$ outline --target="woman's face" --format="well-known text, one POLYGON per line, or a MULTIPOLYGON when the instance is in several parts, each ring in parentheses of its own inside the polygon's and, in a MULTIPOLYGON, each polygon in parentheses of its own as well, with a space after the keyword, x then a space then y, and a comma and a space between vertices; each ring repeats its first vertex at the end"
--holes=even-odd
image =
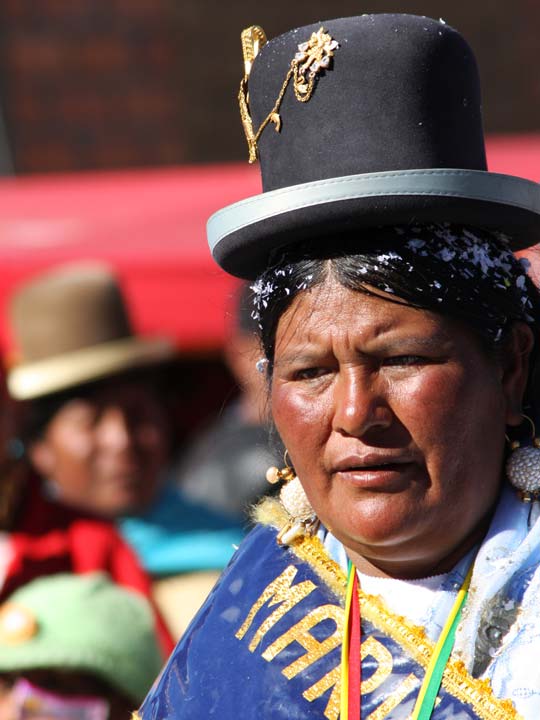
MULTIPOLYGON (((298 295, 278 323, 271 397, 274 420, 308 496, 319 518, 344 544, 354 562, 368 572, 413 577, 444 571, 474 543, 492 509, 500 489, 506 424, 517 424, 526 372, 526 353, 508 350, 509 357, 499 362, 489 359, 472 332, 459 323, 429 312, 346 289, 330 278, 324 285, 298 295)), ((511 345, 529 348, 529 329, 519 325, 522 336, 511 345)))
POLYGON ((58 491, 61 499, 68 504, 103 516, 114 517, 142 511, 152 503, 156 494, 160 475, 167 461, 168 449, 168 429, 164 411, 156 393, 140 381, 115 379, 98 387, 91 397, 74 398, 63 405, 50 420, 42 437, 31 446, 30 455, 36 470, 51 482, 58 491))

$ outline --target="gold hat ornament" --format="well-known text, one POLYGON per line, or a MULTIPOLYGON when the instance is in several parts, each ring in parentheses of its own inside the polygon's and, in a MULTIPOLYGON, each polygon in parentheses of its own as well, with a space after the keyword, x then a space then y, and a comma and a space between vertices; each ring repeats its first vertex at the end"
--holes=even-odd
POLYGON ((334 51, 340 45, 321 27, 317 32, 313 32, 308 40, 298 45, 298 51, 293 58, 275 104, 255 133, 249 108, 248 80, 253 62, 259 51, 268 41, 261 26, 252 26, 241 32, 241 39, 245 72, 241 81, 238 98, 241 118, 249 150, 249 162, 254 163, 258 158, 258 141, 263 131, 270 122, 274 123, 276 132, 280 131, 282 122, 279 110, 289 83, 292 77, 295 96, 298 101, 304 103, 309 101, 313 93, 317 76, 330 67, 334 51))

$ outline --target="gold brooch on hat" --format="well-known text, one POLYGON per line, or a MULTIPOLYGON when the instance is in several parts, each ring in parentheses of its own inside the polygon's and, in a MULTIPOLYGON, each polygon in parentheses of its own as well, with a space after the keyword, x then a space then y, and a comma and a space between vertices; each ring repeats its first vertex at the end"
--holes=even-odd
POLYGON ((16 645, 25 642, 33 637, 37 634, 38 628, 37 620, 31 611, 24 607, 15 603, 7 602, 0 608, 0 642, 12 645, 16 645))
POLYGON ((241 37, 245 70, 244 76, 241 81, 238 95, 241 118, 249 149, 249 163, 255 162, 258 157, 258 150, 257 143, 264 129, 270 122, 274 123, 276 132, 281 130, 281 118, 279 110, 288 85, 292 77, 295 96, 299 102, 306 102, 310 100, 314 90, 317 75, 330 67, 332 57, 339 44, 322 27, 311 35, 309 40, 298 45, 298 51, 293 59, 273 108, 263 121, 258 130, 254 132, 249 106, 248 80, 252 64, 261 47, 267 42, 265 32, 258 26, 251 26, 242 32, 241 37))

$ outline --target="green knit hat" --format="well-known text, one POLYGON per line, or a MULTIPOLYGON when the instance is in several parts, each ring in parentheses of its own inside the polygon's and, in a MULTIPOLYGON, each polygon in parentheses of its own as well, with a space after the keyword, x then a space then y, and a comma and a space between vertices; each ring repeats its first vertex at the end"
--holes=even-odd
POLYGON ((79 670, 98 677, 137 703, 141 702, 161 668, 162 661, 155 633, 153 613, 146 599, 140 594, 115 585, 101 572, 86 575, 60 574, 37 579, 17 590, 0 608, 0 672, 21 672, 38 669, 79 670))

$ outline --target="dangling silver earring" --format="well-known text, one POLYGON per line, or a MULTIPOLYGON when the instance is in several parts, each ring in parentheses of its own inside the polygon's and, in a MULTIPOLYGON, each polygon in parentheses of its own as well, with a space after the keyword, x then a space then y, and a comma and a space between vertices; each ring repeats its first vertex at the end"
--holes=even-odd
POLYGON ((532 445, 522 446, 519 441, 511 441, 507 438, 510 443, 511 451, 506 464, 506 473, 509 481, 518 491, 520 499, 524 502, 531 503, 531 508, 529 514, 529 528, 534 523, 540 514, 540 471, 540 440, 536 435, 535 424, 529 416, 523 415, 524 419, 530 424, 532 432, 532 445))
POLYGON ((288 520, 280 530, 277 537, 278 543, 288 545, 301 536, 314 534, 318 526, 319 521, 307 497, 299 479, 287 461, 288 451, 285 450, 284 458, 285 468, 280 470, 276 467, 270 467, 266 474, 266 478, 269 483, 274 484, 281 481, 285 482, 280 492, 280 501, 288 516, 288 520))

